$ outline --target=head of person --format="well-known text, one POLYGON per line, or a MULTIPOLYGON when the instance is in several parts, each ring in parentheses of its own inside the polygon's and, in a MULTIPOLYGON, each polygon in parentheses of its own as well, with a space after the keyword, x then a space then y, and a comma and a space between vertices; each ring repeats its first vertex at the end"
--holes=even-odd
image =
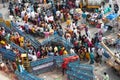
POLYGON ((104 75, 107 75, 106 71, 105 73, 104 71, 104 75))

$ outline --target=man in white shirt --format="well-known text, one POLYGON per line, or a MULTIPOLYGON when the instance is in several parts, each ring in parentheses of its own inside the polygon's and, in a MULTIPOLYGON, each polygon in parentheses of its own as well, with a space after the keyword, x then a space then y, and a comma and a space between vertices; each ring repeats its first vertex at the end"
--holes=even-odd
POLYGON ((75 3, 75 4, 78 9, 80 2, 80 0, 76 0, 75 3))
POLYGON ((110 80, 109 77, 109 76, 105 71, 104 73, 103 80, 110 80))
POLYGON ((18 0, 18 3, 21 3, 21 0, 18 0))
POLYGON ((45 17, 44 18, 47 23, 48 21, 48 17, 45 13, 45 17))
POLYGON ((97 51, 100 58, 100 65, 102 62, 102 56, 104 52, 105 51, 101 48, 99 48, 98 51, 97 51))
POLYGON ((77 29, 75 28, 73 28, 73 32, 77 35, 77 29))
POLYGON ((74 21, 71 23, 71 25, 74 29, 75 28, 77 27, 74 21))
POLYGON ((59 17, 60 15, 60 11, 58 11, 60 10, 56 11, 56 16, 59 17))
POLYGON ((37 56, 36 55, 32 55, 33 61, 36 61, 37 60, 37 56))
POLYGON ((101 48, 99 48, 98 51, 97 51, 99 56, 102 56, 104 52, 105 51, 101 48))
POLYGON ((70 51, 71 54, 74 54, 75 52, 73 48, 71 48, 70 51))
POLYGON ((41 8, 40 5, 37 9, 37 13, 41 13, 41 8))
POLYGON ((21 18, 23 18, 25 14, 26 11, 24 9, 21 13, 21 18))
POLYGON ((115 53, 115 57, 118 58, 119 58, 119 53, 115 53))
POLYGON ((11 48, 10 44, 8 44, 4 47, 7 49, 11 50, 11 48))
POLYGON ((31 16, 34 20, 35 16, 35 12, 33 11, 31 11, 31 16))
POLYGON ((70 43, 71 38, 69 37, 67 37, 67 41, 70 43))
POLYGON ((54 47, 54 52, 57 52, 58 50, 57 46, 54 47))

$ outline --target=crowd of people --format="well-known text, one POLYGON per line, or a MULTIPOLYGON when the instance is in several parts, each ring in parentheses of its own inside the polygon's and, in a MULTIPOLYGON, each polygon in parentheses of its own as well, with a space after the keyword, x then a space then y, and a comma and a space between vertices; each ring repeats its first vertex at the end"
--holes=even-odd
MULTIPOLYGON (((38 47, 37 49, 32 45, 31 41, 26 39, 17 32, 16 31, 12 31, 11 33, 6 32, 5 28, 4 27, 0 27, 0 47, 2 47, 12 51, 19 56, 20 56, 20 51, 16 48, 12 48, 9 42, 12 42, 16 44, 27 51, 29 58, 32 58, 32 62, 49 56, 64 56, 70 54, 76 53, 79 57, 80 61, 90 61, 90 64, 95 64, 93 63, 102 64, 103 54, 107 52, 102 48, 100 44, 103 39, 104 35, 104 33, 112 26, 106 26, 107 20, 105 16, 109 13, 114 13, 118 14, 119 8, 118 4, 115 4, 113 10, 112 4, 108 5, 107 6, 104 1, 104 4, 98 9, 94 9, 94 11, 90 12, 84 9, 81 9, 79 5, 80 4, 80 0, 61 0, 61 2, 54 3, 54 1, 50 0, 39 0, 38 2, 34 2, 34 0, 17 0, 15 1, 10 1, 9 4, 9 15, 11 19, 10 24, 12 20, 17 26, 15 27, 22 32, 29 35, 33 36, 36 38, 42 37, 43 38, 48 38, 52 35, 58 35, 65 38, 68 42, 73 44, 74 46, 69 50, 66 48, 64 44, 54 43, 50 42, 50 44, 43 45, 38 47), (91 35, 90 27, 94 27, 98 30, 92 34, 91 35)), ((115 57, 120 58, 119 52, 120 44, 120 38, 116 39, 117 49, 118 52, 115 53, 115 57)), ((104 80, 109 80, 109 76, 105 71, 104 76, 104 80)), ((12 26, 8 27, 12 29, 12 26)))
MULTIPOLYGON (((59 4, 56 4, 52 1, 46 1, 46 0, 42 2, 42 0, 41 1, 40 3, 35 2, 20 0, 18 2, 16 1, 17 2, 10 1, 9 6, 9 8, 10 16, 14 16, 13 17, 11 20, 17 24, 16 28, 23 32, 24 32, 31 35, 36 36, 38 37, 42 35, 43 37, 45 36, 46 38, 52 35, 56 35, 56 34, 65 38, 66 38, 67 41, 75 45, 74 46, 74 47, 69 50, 71 51, 67 51, 65 48, 65 46, 53 45, 55 46, 49 45, 41 46, 37 49, 34 48, 29 40, 25 40, 23 36, 19 35, 19 33, 17 32, 15 32, 5 35, 5 31, 4 28, 1 28, 0 33, 2 36, 6 36, 7 41, 9 41, 9 40, 15 43, 21 47, 28 51, 29 54, 37 56, 35 58, 36 61, 37 59, 38 58, 43 58, 48 55, 55 55, 53 56, 61 55, 65 55, 71 53, 75 53, 79 55, 81 61, 82 60, 88 60, 92 61, 89 63, 93 65, 94 61, 99 62, 101 63, 102 57, 103 52, 104 54, 104 50, 100 48, 99 49, 99 45, 102 40, 103 35, 107 30, 107 29, 104 25, 104 15, 106 14, 106 10, 104 6, 102 6, 98 9, 94 10, 94 12, 87 12, 87 10, 81 10, 78 4, 81 3, 77 0, 74 1, 72 0, 66 2, 65 1, 66 5, 58 3, 59 4), (99 29, 97 30, 93 37, 89 29, 91 25, 99 29), (83 30, 85 33, 85 34, 82 32, 83 30), (65 25, 62 24, 65 22, 65 25)), ((108 12, 111 12, 111 5, 106 7, 109 9, 108 10, 108 12)), ((115 12, 116 14, 119 9, 116 10, 115 8, 115 12)))

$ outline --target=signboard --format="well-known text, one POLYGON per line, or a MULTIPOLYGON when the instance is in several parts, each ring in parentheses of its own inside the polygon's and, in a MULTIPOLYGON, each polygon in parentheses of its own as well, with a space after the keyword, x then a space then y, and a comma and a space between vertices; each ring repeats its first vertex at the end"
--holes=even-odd
POLYGON ((54 63, 55 62, 51 62, 44 64, 34 67, 33 68, 34 71, 42 69, 48 67, 52 66, 54 63))

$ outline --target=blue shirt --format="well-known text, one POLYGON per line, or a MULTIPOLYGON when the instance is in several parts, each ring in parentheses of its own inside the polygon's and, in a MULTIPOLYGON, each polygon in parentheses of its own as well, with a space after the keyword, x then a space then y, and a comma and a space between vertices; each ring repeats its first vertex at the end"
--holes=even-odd
POLYGON ((94 59, 94 53, 92 51, 90 54, 90 58, 93 59, 94 59))
POLYGON ((28 30, 29 28, 28 24, 24 24, 25 29, 28 30))
POLYGON ((87 16, 84 12, 82 15, 82 18, 86 18, 87 16))

